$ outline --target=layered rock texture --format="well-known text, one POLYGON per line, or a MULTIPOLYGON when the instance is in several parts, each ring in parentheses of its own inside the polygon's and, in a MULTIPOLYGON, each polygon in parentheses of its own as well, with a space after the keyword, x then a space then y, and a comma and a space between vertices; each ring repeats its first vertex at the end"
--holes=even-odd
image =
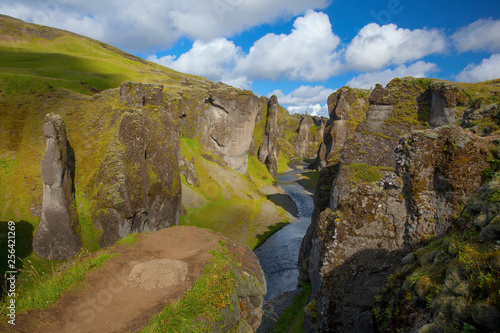
POLYGON ((273 94, 268 103, 267 110, 267 117, 263 140, 258 152, 258 158, 260 162, 265 164, 268 169, 270 174, 276 179, 277 175, 279 152, 279 145, 278 140, 279 140, 278 117, 278 102, 277 97, 273 94))
POLYGON ((495 332, 500 326, 500 282, 498 276, 500 269, 498 242, 500 238, 499 207, 498 195, 499 187, 499 180, 497 176, 480 188, 469 201, 456 221, 454 232, 448 236, 434 240, 428 245, 418 249, 404 257, 401 263, 403 266, 386 283, 377 297, 373 313, 375 328, 380 332, 409 331, 428 332, 459 332, 468 331, 495 332))
POLYGON ((314 157, 322 140, 326 122, 326 121, 323 117, 310 116, 306 114, 305 116, 301 116, 300 123, 296 131, 296 136, 293 137, 291 141, 298 157, 306 158, 310 158, 314 157))
POLYGON ((59 116, 51 113, 46 116, 43 129, 46 145, 46 149, 42 164, 43 196, 40 220, 33 239, 33 249, 39 255, 48 259, 63 260, 71 258, 77 255, 81 247, 80 228, 75 202, 74 183, 74 153, 67 140, 64 120, 59 116))
POLYGON ((93 223, 104 232, 99 242, 103 246, 108 246, 132 232, 152 231, 178 224, 179 210, 181 199, 181 189, 179 167, 179 156, 180 152, 178 114, 163 103, 162 85, 126 83, 121 86, 120 94, 123 107, 119 113, 117 129, 109 144, 106 154, 92 179, 91 184, 97 199, 93 209, 93 223))
POLYGON ((256 117, 258 112, 258 98, 251 92, 238 90, 227 86, 221 85, 209 90, 190 90, 184 93, 180 106, 183 116, 181 123, 183 136, 199 140, 204 149, 221 157, 230 168, 240 173, 245 173, 248 166, 248 154, 252 140, 256 117))
POLYGON ((326 123, 323 133, 323 141, 320 145, 318 151, 316 161, 311 167, 318 169, 324 168, 325 166, 333 164, 339 161, 341 152, 347 139, 351 138, 359 122, 365 119, 368 106, 368 94, 366 91, 345 87, 340 89, 336 92, 329 96, 327 103, 329 112, 329 119, 326 123))
POLYGON ((311 304, 319 310, 308 323, 308 330, 324 332, 373 332, 372 319, 375 298, 385 282, 398 269, 402 257, 430 238, 446 236, 453 227, 455 219, 471 197, 482 185, 484 174, 492 165, 487 153, 496 145, 493 137, 482 138, 451 123, 460 118, 465 108, 464 103, 470 103, 461 87, 441 82, 430 82, 414 79, 395 79, 385 89, 379 85, 370 93, 359 91, 355 94, 347 88, 343 88, 330 97, 329 102, 332 130, 325 133, 325 146, 337 147, 329 151, 340 150, 340 157, 333 158, 320 149, 316 165, 323 167, 315 196, 315 210, 312 223, 303 241, 299 263, 301 279, 313 281, 311 304), (358 119, 356 128, 347 129, 341 119, 358 119), (427 124, 447 125, 426 130, 427 124), (366 109, 366 119, 362 114, 366 109), (368 99, 369 106, 363 103, 368 99))

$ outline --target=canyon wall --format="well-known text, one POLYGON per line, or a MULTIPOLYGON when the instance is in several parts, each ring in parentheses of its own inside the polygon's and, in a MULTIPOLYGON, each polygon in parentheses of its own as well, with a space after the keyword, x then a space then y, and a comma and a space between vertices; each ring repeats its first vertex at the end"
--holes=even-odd
POLYGON ((317 307, 317 316, 310 319, 307 326, 309 331, 330 332, 373 332, 372 315, 375 298, 384 284, 400 265, 401 259, 427 239, 446 235, 452 227, 453 219, 460 214, 467 201, 482 184, 482 176, 489 166, 486 153, 494 145, 491 138, 482 138, 451 123, 460 118, 469 104, 463 88, 446 83, 407 78, 392 80, 385 89, 378 84, 373 91, 354 94, 344 87, 329 98, 331 130, 325 132, 324 144, 340 150, 340 157, 329 159, 326 150, 321 150, 315 165, 323 167, 315 196, 315 210, 310 228, 303 241, 299 261, 300 279, 312 281, 311 307, 317 307), (355 118, 362 121, 349 131, 339 118, 355 118), (362 102, 369 100, 368 109, 362 102), (343 109, 347 115, 338 115, 343 109), (435 128, 427 129, 431 123, 435 128))

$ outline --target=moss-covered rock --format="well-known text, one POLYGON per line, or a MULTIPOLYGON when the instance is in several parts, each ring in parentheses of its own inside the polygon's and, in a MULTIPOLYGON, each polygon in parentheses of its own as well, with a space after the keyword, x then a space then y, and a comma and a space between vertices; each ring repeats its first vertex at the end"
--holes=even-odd
POLYGON ((93 220, 96 227, 102 230, 102 236, 99 241, 102 246, 108 246, 132 232, 151 231, 178 224, 179 209, 181 197, 181 188, 179 168, 179 158, 180 152, 178 116, 159 102, 161 94, 161 86, 153 86, 127 83, 121 88, 122 98, 125 103, 115 134, 108 147, 105 157, 91 181, 90 188, 94 195, 92 209, 93 220), (143 96, 137 100, 130 96, 131 92, 143 96), (125 107, 141 107, 138 109, 129 109, 125 107), (149 90, 153 91, 155 95, 151 96, 149 90))

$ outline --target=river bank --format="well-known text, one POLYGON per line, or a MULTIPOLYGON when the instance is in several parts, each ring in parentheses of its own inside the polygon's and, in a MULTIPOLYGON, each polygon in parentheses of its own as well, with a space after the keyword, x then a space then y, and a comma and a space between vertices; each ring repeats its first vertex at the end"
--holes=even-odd
POLYGON ((268 291, 265 300, 268 301, 283 293, 297 289, 298 285, 297 283, 298 273, 297 264, 301 241, 306 232, 311 220, 313 206, 312 191, 306 189, 296 181, 301 180, 303 174, 308 172, 306 163, 298 163, 290 166, 291 170, 278 176, 277 185, 283 189, 286 193, 295 203, 298 210, 297 219, 292 223, 288 224, 272 235, 260 246, 254 251, 259 259, 260 262, 266 276, 268 291))

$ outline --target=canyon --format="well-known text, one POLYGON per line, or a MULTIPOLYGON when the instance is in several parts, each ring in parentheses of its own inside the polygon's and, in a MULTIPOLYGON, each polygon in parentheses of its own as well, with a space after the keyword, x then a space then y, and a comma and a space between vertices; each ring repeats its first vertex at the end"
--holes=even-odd
MULTIPOLYGON (((196 313, 183 330, 238 332, 256 331, 263 317, 262 304, 291 289, 311 290, 300 314, 305 332, 417 332, 478 330, 493 331, 500 326, 499 196, 500 142, 500 80, 469 84, 410 77, 392 80, 387 86, 367 90, 342 87, 328 97, 329 118, 288 113, 276 96, 267 97, 154 64, 99 42, 67 32, 0 16, 0 49, 4 57, 0 79, 0 167, 0 227, 6 230, 8 221, 16 222, 20 294, 17 304, 28 304, 39 295, 27 285, 44 286, 51 278, 62 279, 80 265, 90 265, 80 279, 101 282, 65 291, 42 306, 22 305, 17 332, 29 331, 35 328, 57 331, 57 314, 68 308, 60 324, 69 325, 81 299, 105 294, 114 273, 125 272, 124 288, 133 295, 147 294, 151 301, 116 318, 108 331, 127 329, 138 331, 175 329, 157 314, 171 310, 170 305, 184 302, 200 280, 209 284, 210 299, 216 299, 212 313, 196 313), (179 279, 173 287, 153 278, 175 268, 179 279), (297 161, 307 161, 310 176, 295 180, 297 161), (102 256, 106 258, 102 264, 87 264, 102 256), (141 273, 154 270, 152 279, 141 273)), ((82 321, 76 325, 89 332, 103 330, 82 321)), ((118 295, 109 302, 122 302, 118 295)))

